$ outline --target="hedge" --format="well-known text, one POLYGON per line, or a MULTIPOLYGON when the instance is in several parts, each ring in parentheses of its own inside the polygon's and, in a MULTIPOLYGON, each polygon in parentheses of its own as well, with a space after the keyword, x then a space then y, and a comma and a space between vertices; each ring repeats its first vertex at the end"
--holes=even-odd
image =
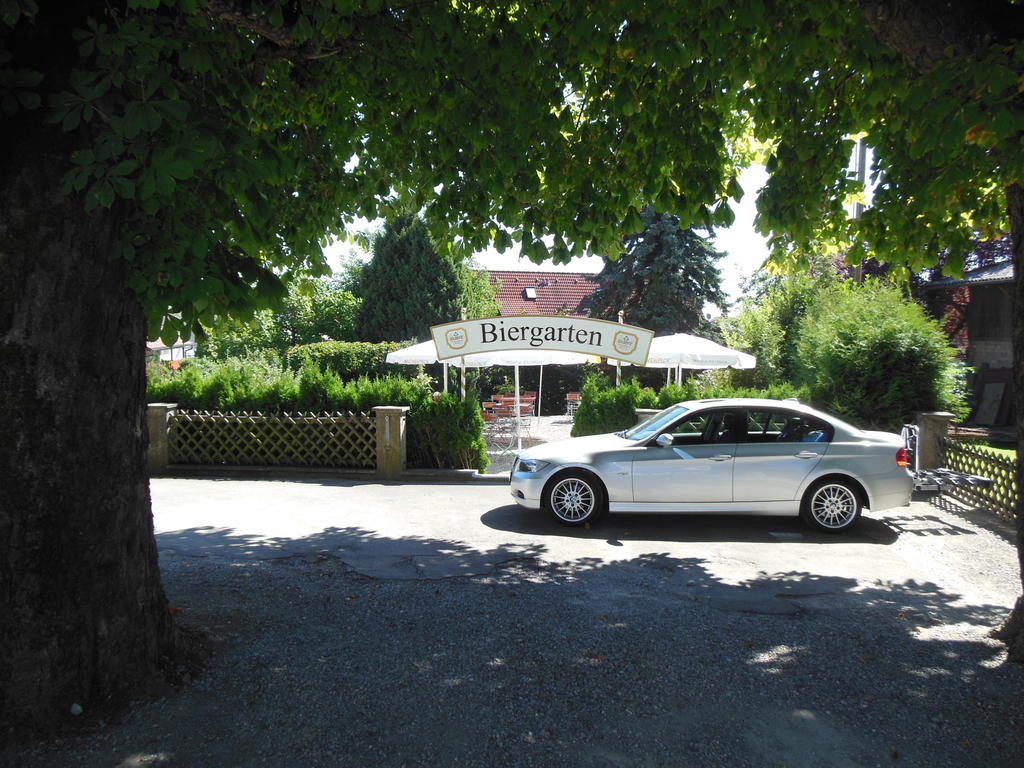
POLYGON ((366 411, 378 405, 406 405, 410 407, 407 440, 407 464, 413 467, 474 468, 484 472, 488 463, 483 432, 483 423, 478 404, 473 400, 461 401, 453 394, 432 393, 425 377, 410 379, 393 376, 372 379, 363 377, 345 382, 337 373, 308 364, 298 372, 268 363, 234 359, 215 365, 187 365, 175 372, 160 364, 150 367, 147 391, 148 402, 176 402, 181 407, 195 410, 256 411, 275 413, 366 411))
POLYGON ((662 409, 680 401, 714 398, 764 398, 781 400, 793 397, 804 402, 810 402, 808 389, 788 385, 778 385, 765 389, 736 388, 729 385, 727 376, 713 372, 690 376, 682 385, 667 384, 658 392, 634 379, 628 379, 618 387, 612 386, 609 376, 602 374, 588 376, 582 388, 582 399, 576 414, 572 431, 573 436, 610 433, 629 428, 636 423, 635 409, 652 408, 662 409))
POLYGON ((403 369, 416 369, 416 366, 397 366, 386 362, 387 353, 409 346, 410 342, 383 342, 379 343, 327 341, 318 343, 303 345, 291 348, 284 355, 285 366, 292 371, 300 371, 311 364, 318 368, 332 371, 344 381, 350 381, 363 377, 370 378, 403 375, 403 369))

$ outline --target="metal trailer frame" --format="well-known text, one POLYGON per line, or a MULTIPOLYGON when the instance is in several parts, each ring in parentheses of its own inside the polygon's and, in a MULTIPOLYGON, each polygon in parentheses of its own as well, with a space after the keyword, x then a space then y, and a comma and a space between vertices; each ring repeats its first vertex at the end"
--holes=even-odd
POLYGON ((914 491, 938 494, 947 493, 954 488, 966 486, 987 488, 993 486, 993 480, 987 476, 974 475, 945 468, 920 469, 918 453, 919 429, 917 425, 908 424, 903 426, 901 433, 905 446, 911 458, 914 491))

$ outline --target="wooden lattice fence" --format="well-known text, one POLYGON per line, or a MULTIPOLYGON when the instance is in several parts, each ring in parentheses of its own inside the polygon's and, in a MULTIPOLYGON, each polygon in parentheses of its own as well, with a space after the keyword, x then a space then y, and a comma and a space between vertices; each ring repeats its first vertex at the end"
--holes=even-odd
POLYGON ((1015 460, 982 447, 944 437, 939 440, 944 456, 943 466, 953 470, 970 474, 986 476, 993 480, 992 486, 987 488, 978 486, 957 486, 950 492, 973 503, 979 503, 991 509, 1001 516, 1011 520, 1015 518, 1016 501, 1019 490, 1017 486, 1015 460))
POLYGON ((168 415, 168 461, 173 464, 202 465, 306 467, 360 469, 374 469, 376 465, 376 422, 372 415, 353 413, 313 414, 270 414, 239 412, 226 413, 179 410, 168 415))

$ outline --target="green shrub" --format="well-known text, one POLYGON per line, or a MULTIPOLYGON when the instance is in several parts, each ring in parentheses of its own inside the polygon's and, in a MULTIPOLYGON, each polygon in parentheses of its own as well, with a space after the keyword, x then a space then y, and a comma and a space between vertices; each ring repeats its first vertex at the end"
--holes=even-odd
POLYGON ((738 372, 730 369, 721 369, 702 372, 691 380, 696 399, 725 398, 759 398, 779 400, 794 398, 809 405, 812 401, 810 390, 805 387, 798 387, 786 381, 760 387, 738 385, 733 376, 738 372))
POLYGON ((297 395, 292 406, 296 410, 307 413, 319 413, 357 411, 354 389, 347 386, 337 374, 332 371, 319 368, 315 363, 307 362, 303 367, 299 375, 297 395))
POLYGON ((700 389, 700 379, 697 377, 691 377, 683 381, 681 386, 673 383, 667 384, 658 392, 656 408, 663 409, 679 402, 690 400, 698 399, 702 397, 700 389))
POLYGON ((762 389, 794 380, 797 350, 797 333, 800 322, 817 295, 836 284, 836 273, 830 264, 820 264, 809 274, 769 277, 761 287, 756 296, 745 300, 736 316, 722 319, 722 327, 727 346, 754 354, 758 362, 754 369, 728 371, 723 374, 738 387, 762 389))
POLYGON ((632 427, 636 422, 635 409, 652 408, 662 409, 681 401, 715 398, 764 398, 781 400, 795 398, 805 403, 811 403, 808 389, 786 384, 779 384, 761 389, 737 387, 731 385, 726 371, 710 371, 691 376, 680 385, 672 383, 665 385, 656 395, 653 389, 644 387, 631 378, 616 389, 606 374, 589 375, 583 385, 581 402, 576 414, 572 434, 576 436, 613 432, 632 427))
POLYGON ((483 432, 484 423, 477 403, 473 400, 462 400, 450 393, 444 393, 435 398, 431 397, 424 398, 410 410, 407 440, 408 462, 412 466, 437 467, 475 468, 483 473, 489 463, 483 432))
POLYGON ((177 402, 183 407, 200 410, 273 411, 289 410, 294 400, 298 385, 294 374, 281 368, 279 364, 265 358, 234 358, 220 363, 198 362, 184 365, 176 372, 151 366, 148 380, 147 397, 149 402, 177 402))
POLYGON ((581 402, 576 412, 571 435, 576 436, 610 433, 629 428, 636 423, 635 412, 637 408, 657 408, 657 397, 652 389, 642 387, 633 379, 628 379, 618 387, 613 387, 605 374, 591 374, 585 379, 581 392, 581 402))
POLYGON ((847 283, 821 292, 809 308, 798 329, 797 382, 809 389, 812 400, 825 409, 866 425, 891 429, 911 420, 915 411, 949 410, 963 416, 965 408, 955 355, 937 322, 927 317, 920 306, 906 299, 894 288, 869 280, 862 285, 847 283))
POLYGON ((410 369, 416 370, 417 366, 397 366, 386 362, 386 357, 389 352, 408 346, 408 342, 386 342, 378 343, 329 341, 293 347, 286 352, 284 358, 286 367, 294 371, 299 371, 312 364, 321 369, 329 370, 340 376, 343 381, 349 381, 363 377, 384 377, 403 374, 403 370, 410 369))

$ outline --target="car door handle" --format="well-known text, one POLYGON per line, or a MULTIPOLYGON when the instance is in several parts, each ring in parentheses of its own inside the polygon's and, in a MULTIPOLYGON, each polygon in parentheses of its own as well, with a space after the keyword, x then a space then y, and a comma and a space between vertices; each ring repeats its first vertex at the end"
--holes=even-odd
POLYGON ((722 454, 718 455, 709 457, 710 460, 715 461, 724 461, 729 460, 733 458, 733 456, 728 454, 722 454))
POLYGON ((816 458, 820 456, 817 452, 807 451, 803 451, 795 455, 797 458, 806 459, 816 458))

